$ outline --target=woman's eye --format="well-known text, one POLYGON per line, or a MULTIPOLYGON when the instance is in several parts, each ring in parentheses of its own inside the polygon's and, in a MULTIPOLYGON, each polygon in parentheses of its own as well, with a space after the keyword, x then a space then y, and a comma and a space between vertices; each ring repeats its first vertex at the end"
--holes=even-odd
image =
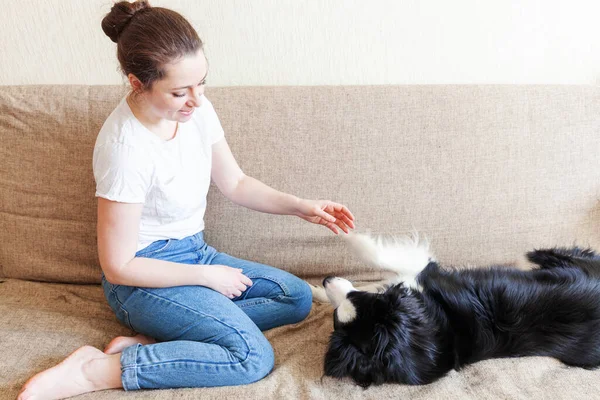
POLYGON ((186 95, 184 94, 179 94, 173 93, 173 96, 176 97, 182 97, 186 95))

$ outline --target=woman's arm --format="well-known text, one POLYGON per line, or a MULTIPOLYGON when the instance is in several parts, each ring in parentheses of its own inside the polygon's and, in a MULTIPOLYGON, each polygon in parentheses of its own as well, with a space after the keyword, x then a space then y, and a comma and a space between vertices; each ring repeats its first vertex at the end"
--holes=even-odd
POLYGON ((338 233, 336 226, 340 228, 347 233, 349 228, 354 228, 353 222, 354 218, 348 209, 340 204, 325 200, 306 200, 278 191, 255 179, 244 174, 237 163, 228 145, 227 141, 223 138, 212 146, 212 178, 219 189, 226 197, 235 203, 256 211, 274 214, 295 215, 313 223, 325 225, 335 233, 338 233))
POLYGON ((213 265, 201 267, 155 259, 135 257, 140 220, 143 204, 136 204, 115 202, 102 198, 98 198, 98 222, 97 227, 98 249, 100 264, 107 280, 113 284, 153 288, 189 285, 197 285, 206 286, 220 292, 229 297, 239 296, 252 282, 237 269, 225 266, 213 265))
POLYGON ((293 215, 298 207, 298 203, 301 201, 298 197, 278 191, 251 177, 245 175, 237 163, 232 153, 226 140, 224 138, 213 145, 212 156, 212 178, 219 189, 226 197, 235 203, 256 211, 274 214, 289 215, 293 215))

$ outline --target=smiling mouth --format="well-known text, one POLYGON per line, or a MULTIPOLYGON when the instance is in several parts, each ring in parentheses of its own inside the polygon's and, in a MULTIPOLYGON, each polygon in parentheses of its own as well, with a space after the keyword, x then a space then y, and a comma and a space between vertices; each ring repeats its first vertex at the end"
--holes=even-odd
POLYGON ((179 112, 185 115, 190 115, 193 111, 193 109, 191 109, 187 111, 179 110, 179 112))

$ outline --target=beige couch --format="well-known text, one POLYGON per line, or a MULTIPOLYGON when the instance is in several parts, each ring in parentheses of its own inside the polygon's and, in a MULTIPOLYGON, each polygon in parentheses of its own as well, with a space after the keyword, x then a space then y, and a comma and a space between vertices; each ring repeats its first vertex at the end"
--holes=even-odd
MULTIPOLYGON (((522 253, 537 246, 579 244, 600 247, 600 88, 584 86, 376 86, 372 87, 264 87, 210 88, 207 93, 220 117, 232 149, 245 172, 281 190, 308 198, 328 198, 346 204, 356 216, 357 230, 396 235, 415 230, 427 235, 439 260, 453 264, 522 263, 522 253)), ((103 348, 113 336, 132 333, 116 321, 101 292, 95 233, 96 202, 91 167, 92 148, 101 124, 125 92, 122 86, 26 86, 0 88, 0 398, 13 399, 28 377, 57 363, 84 343, 103 348)), ((317 304, 303 323, 265 332, 275 349, 276 363, 273 372, 261 382, 242 387, 126 392, 116 390, 83 395, 89 399, 296 398, 532 399, 600 399, 600 372, 569 368, 547 357, 482 361, 424 387, 388 385, 363 390, 346 381, 322 378, 322 359, 332 327, 331 308, 317 304)), ((295 218, 261 214, 233 205, 212 187, 206 219, 206 240, 223 251, 283 268, 315 283, 330 273, 365 281, 380 279, 382 275, 361 265, 339 238, 324 229, 295 218)))

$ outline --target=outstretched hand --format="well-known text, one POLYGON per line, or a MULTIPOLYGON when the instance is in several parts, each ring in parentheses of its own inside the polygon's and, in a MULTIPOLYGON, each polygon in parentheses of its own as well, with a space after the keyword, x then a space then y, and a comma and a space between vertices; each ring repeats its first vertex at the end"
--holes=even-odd
POLYGON ((300 200, 296 215, 309 222, 326 226, 328 228, 336 234, 339 234, 339 229, 348 234, 350 229, 354 229, 354 217, 347 207, 341 204, 326 200, 300 200))

